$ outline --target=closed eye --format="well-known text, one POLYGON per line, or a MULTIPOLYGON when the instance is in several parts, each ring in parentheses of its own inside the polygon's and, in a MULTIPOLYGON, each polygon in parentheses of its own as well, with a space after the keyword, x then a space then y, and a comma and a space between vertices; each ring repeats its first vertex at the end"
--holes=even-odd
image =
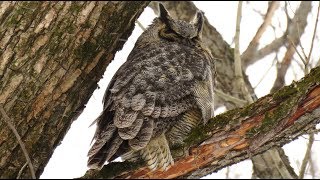
POLYGON ((191 40, 195 42, 199 41, 199 37, 197 35, 195 38, 194 36, 191 40))
POLYGON ((172 42, 179 42, 183 44, 187 44, 193 46, 199 41, 199 39, 198 37, 194 37, 190 39, 188 38, 186 38, 172 30, 173 29, 168 28, 164 28, 159 31, 159 35, 160 37, 172 42))
POLYGON ((159 36, 163 38, 168 39, 170 41, 176 40, 182 38, 183 38, 183 37, 174 31, 168 28, 165 28, 159 31, 159 36))

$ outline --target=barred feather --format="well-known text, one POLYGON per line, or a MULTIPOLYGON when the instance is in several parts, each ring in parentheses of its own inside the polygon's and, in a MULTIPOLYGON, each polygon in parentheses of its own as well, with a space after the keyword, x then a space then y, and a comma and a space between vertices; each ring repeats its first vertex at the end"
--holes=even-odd
POLYGON ((139 112, 126 109, 120 109, 120 108, 116 110, 114 121, 114 125, 118 128, 123 128, 130 127, 136 119, 138 115, 138 113, 139 112))
POLYGON ((137 136, 138 133, 141 128, 141 127, 143 123, 143 117, 144 116, 140 115, 138 117, 131 126, 124 128, 120 128, 118 129, 118 133, 121 138, 125 140, 132 139, 137 136))
POLYGON ((139 150, 145 147, 149 142, 151 138, 153 131, 154 126, 154 122, 153 119, 149 118, 145 118, 144 122, 140 130, 134 139, 130 139, 128 142, 131 148, 135 150, 139 150))
POLYGON ((89 158, 90 157, 97 153, 105 144, 107 142, 108 142, 113 135, 113 134, 116 130, 116 127, 112 124, 108 126, 96 137, 96 140, 94 144, 88 153, 89 158))
POLYGON ((124 140, 119 137, 120 136, 115 136, 115 137, 111 142, 104 145, 105 147, 106 148, 100 150, 88 158, 88 167, 91 169, 101 169, 105 161, 108 161, 116 152, 124 140), (104 149, 108 149, 106 150, 105 150, 104 149))
POLYGON ((161 134, 159 137, 152 139, 146 147, 142 150, 141 151, 142 158, 146 161, 149 168, 149 169, 154 170, 158 168, 162 169, 163 170, 167 170, 169 166, 174 164, 173 160, 168 143, 166 138, 164 134, 161 134))

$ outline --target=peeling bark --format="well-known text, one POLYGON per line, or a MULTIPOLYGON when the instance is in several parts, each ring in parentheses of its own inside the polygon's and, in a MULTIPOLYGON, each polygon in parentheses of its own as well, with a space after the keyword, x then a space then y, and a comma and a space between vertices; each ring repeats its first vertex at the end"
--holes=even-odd
MULTIPOLYGON (((122 46, 133 30, 135 21, 149 2, 0 2, 0 104, 3 104, 6 114, 14 121, 13 123, 26 147, 33 164, 37 177, 39 177, 57 145, 58 145, 71 125, 72 121, 76 119, 83 110, 92 93, 96 89, 98 81, 102 76, 107 66, 113 58, 115 54, 122 46)), ((20 170, 24 165, 26 161, 15 137, 12 132, 1 119, 5 117, 0 116, 0 178, 16 178, 20 170)), ((22 171, 21 178, 31 178, 30 173, 27 167, 22 171)))

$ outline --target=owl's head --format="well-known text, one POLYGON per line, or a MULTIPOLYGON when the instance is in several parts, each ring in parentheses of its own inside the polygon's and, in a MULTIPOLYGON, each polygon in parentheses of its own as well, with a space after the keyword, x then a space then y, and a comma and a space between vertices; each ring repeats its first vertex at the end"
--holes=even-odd
POLYGON ((190 40, 196 40, 196 39, 200 40, 202 36, 202 32, 203 26, 204 21, 203 12, 199 11, 196 14, 193 21, 191 23, 181 20, 174 20, 170 15, 164 6, 160 3, 159 4, 159 10, 160 14, 159 18, 161 22, 162 22, 164 26, 159 31, 159 35, 161 38, 165 38, 169 40, 185 39, 190 40))
POLYGON ((139 47, 142 47, 148 44, 155 44, 162 41, 168 41, 175 42, 183 44, 191 44, 195 45, 201 43, 203 25, 204 23, 204 19, 203 12, 199 11, 196 14, 192 22, 188 22, 181 20, 176 20, 170 16, 169 12, 166 9, 160 2, 159 5, 159 10, 160 14, 147 29, 139 38, 136 45, 139 47))

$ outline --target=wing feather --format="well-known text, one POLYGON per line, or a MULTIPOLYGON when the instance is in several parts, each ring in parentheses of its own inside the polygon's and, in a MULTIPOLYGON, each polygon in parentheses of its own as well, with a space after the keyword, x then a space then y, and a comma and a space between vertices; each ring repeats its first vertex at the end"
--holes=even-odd
POLYGON ((137 136, 138 133, 142 125, 143 121, 143 117, 140 113, 140 115, 138 115, 138 117, 133 123, 130 127, 123 128, 119 128, 118 131, 119 136, 123 139, 125 140, 132 139, 137 136))
POLYGON ((154 122, 152 118, 145 117, 144 122, 140 130, 135 138, 131 139, 128 141, 131 148, 135 150, 139 150, 145 147, 147 147, 146 146, 150 140, 153 134, 152 135, 154 127, 154 122))
POLYGON ((139 112, 135 111, 125 108, 117 108, 116 111, 114 121, 114 125, 118 128, 123 128, 130 127, 137 118, 139 112))

